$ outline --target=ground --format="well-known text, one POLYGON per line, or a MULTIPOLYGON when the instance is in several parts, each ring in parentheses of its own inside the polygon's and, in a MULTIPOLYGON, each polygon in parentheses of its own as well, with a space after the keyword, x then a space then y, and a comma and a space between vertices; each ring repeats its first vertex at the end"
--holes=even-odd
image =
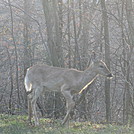
POLYGON ((121 126, 113 124, 108 125, 100 124, 93 124, 89 122, 72 122, 70 121, 68 125, 64 126, 62 126, 60 125, 60 121, 58 120, 53 121, 52 119, 40 119, 40 126, 36 127, 35 127, 31 125, 27 122, 27 116, 6 115, 1 114, 0 117, 0 134, 134 134, 134 127, 125 126, 121 126))

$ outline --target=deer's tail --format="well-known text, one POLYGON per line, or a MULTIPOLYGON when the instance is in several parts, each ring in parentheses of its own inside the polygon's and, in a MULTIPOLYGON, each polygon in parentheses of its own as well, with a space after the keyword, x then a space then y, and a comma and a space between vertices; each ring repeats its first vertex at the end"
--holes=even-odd
POLYGON ((24 83, 27 95, 31 93, 32 91, 32 84, 27 75, 25 77, 24 83))

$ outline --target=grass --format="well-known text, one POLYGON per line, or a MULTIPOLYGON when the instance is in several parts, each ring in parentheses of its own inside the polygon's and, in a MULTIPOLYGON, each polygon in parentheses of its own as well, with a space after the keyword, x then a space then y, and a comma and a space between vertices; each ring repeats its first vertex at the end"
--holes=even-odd
POLYGON ((132 127, 124 126, 110 125, 96 124, 92 124, 89 122, 70 122, 68 126, 64 126, 64 127, 60 125, 60 121, 53 122, 51 119, 40 119, 40 126, 36 127, 33 126, 28 124, 26 116, 0 115, 0 134, 134 134, 134 128, 132 127))

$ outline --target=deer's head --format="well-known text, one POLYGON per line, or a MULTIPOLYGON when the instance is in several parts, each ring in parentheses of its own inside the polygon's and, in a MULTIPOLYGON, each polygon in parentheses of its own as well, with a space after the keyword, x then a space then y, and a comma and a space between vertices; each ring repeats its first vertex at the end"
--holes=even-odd
POLYGON ((99 74, 104 76, 108 78, 112 78, 113 76, 105 63, 101 60, 97 61, 96 60, 93 64, 95 71, 99 74))

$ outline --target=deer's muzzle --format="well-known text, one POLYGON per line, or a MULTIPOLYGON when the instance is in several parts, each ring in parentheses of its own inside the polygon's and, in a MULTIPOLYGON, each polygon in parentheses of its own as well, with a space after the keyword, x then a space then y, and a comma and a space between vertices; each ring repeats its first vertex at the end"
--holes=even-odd
POLYGON ((107 75, 107 78, 112 78, 113 76, 111 73, 107 75))

